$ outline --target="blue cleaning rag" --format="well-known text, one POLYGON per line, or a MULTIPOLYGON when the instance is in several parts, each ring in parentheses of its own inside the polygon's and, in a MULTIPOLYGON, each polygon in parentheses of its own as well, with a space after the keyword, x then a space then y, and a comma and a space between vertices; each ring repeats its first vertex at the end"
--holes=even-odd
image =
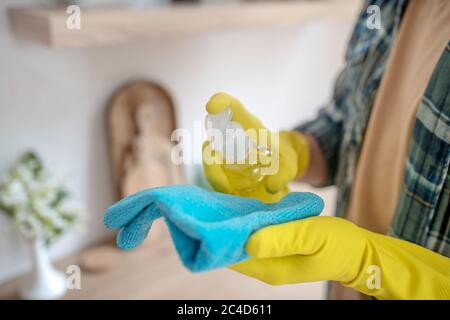
POLYGON ((111 229, 120 229, 116 239, 118 247, 127 250, 138 246, 146 237, 154 220, 163 217, 169 229, 176 249, 184 265, 193 272, 203 271, 223 267, 237 263, 249 257, 245 251, 245 245, 251 234, 259 229, 270 225, 284 223, 320 214, 323 208, 323 202, 321 198, 311 193, 290 193, 277 203, 267 204, 255 199, 246 198, 210 191, 191 185, 175 185, 149 189, 136 193, 121 200, 109 208, 104 217, 104 224, 111 229))

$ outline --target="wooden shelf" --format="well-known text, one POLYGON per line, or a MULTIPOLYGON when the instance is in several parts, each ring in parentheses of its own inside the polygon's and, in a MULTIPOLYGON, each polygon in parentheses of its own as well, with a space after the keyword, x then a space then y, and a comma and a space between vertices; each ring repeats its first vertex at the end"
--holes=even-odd
POLYGON ((17 37, 36 42, 52 47, 85 47, 118 44, 135 41, 142 41, 155 38, 210 31, 214 31, 238 28, 280 25, 293 25, 307 22, 313 19, 350 19, 356 16, 360 4, 358 0, 322 0, 318 1, 255 2, 229 5, 173 5, 165 7, 147 7, 81 8, 81 30, 71 30, 66 27, 67 14, 64 8, 42 7, 15 7, 9 8, 8 12, 11 28, 17 37))

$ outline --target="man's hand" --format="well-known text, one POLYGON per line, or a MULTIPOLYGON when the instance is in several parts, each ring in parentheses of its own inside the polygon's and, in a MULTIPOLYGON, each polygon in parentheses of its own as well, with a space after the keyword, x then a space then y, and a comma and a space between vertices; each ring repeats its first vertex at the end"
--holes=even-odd
MULTIPOLYGON (((287 184, 299 176, 304 174, 309 161, 309 154, 306 140, 300 133, 294 132, 281 132, 278 139, 271 139, 273 133, 264 127, 260 120, 247 111, 240 101, 233 97, 225 93, 218 93, 211 98, 206 105, 207 112, 211 114, 217 114, 223 112, 229 107, 232 113, 232 121, 239 123, 245 131, 256 130, 256 143, 265 145, 274 153, 278 153, 278 157, 272 156, 270 161, 278 161, 275 166, 279 169, 273 174, 265 176, 261 182, 250 195, 245 195, 267 202, 276 202, 288 193, 287 184), (259 141, 258 130, 266 131, 267 141, 259 141)), ((236 187, 227 177, 223 169, 223 165, 217 163, 223 163, 223 155, 216 151, 211 150, 210 144, 207 140, 203 146, 203 163, 206 177, 214 189, 221 192, 233 194, 240 194, 236 191, 236 187), (212 155, 213 161, 205 161, 205 154, 212 155)), ((239 181, 240 184, 245 184, 245 181, 239 181)))
POLYGON ((305 219, 264 228, 253 234, 247 243, 246 250, 252 258, 229 268, 273 285, 329 280, 339 281, 344 285, 380 299, 450 299, 450 259, 446 257, 406 241, 370 232, 357 226, 346 220, 334 217, 313 217, 305 219))

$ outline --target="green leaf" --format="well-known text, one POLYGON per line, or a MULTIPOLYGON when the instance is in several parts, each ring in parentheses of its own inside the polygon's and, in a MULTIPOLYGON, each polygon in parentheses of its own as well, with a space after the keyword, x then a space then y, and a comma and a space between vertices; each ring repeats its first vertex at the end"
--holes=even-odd
POLYGON ((67 199, 69 195, 68 192, 62 189, 58 190, 54 200, 50 203, 50 206, 54 208, 58 207, 63 201, 67 199))

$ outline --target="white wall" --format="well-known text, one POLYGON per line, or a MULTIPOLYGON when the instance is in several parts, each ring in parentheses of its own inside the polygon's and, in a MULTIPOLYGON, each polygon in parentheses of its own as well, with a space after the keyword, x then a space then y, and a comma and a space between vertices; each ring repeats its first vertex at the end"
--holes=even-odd
MULTIPOLYGON (((341 65, 345 45, 353 22, 319 22, 305 26, 276 28, 266 28, 215 33, 163 40, 156 40, 148 43, 84 49, 52 49, 20 41, 14 38, 9 30, 5 9, 11 5, 35 4, 46 1, 26 0, 0 0, 0 172, 4 172, 24 149, 33 148, 43 155, 44 160, 66 174, 77 199, 85 205, 90 217, 87 233, 81 236, 77 234, 67 235, 51 249, 52 256, 60 257, 108 235, 102 224, 102 215, 106 207, 113 201, 105 141, 104 110, 107 99, 114 89, 128 80, 139 78, 148 78, 158 81, 168 88, 174 97, 181 127, 191 128, 194 120, 203 120, 205 102, 216 91, 226 91, 238 97, 271 128, 288 127, 314 115, 319 105, 329 97, 334 77, 341 65)), ((27 255, 23 243, 4 217, 0 217, 0 282, 28 269, 27 255)))

